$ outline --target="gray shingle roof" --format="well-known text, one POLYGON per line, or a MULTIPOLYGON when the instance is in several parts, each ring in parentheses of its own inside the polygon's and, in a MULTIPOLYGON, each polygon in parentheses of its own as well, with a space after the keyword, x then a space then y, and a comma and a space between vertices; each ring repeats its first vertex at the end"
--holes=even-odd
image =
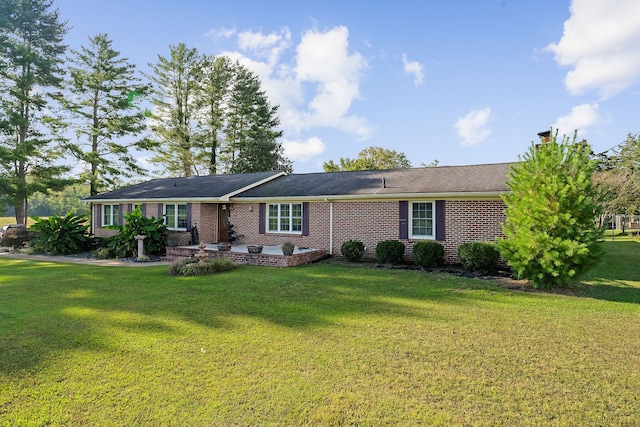
POLYGON ((112 200, 145 200, 156 199, 160 200, 173 199, 187 199, 220 198, 269 178, 277 176, 281 172, 259 172, 244 174, 200 176, 156 179, 87 198, 88 201, 112 200))
POLYGON ((399 195, 459 194, 478 193, 498 193, 508 191, 506 184, 512 163, 419 168, 388 170, 341 172, 325 173, 293 174, 275 178, 280 172, 265 172, 245 174, 203 176, 183 178, 171 178, 157 179, 88 198, 87 201, 119 200, 218 199, 230 195, 238 199, 258 198, 315 197, 345 196, 366 197, 381 197, 399 195), (243 188, 249 188, 241 193, 236 193, 243 188), (255 185, 266 180, 262 185, 255 185))
POLYGON ((506 183, 512 163, 462 166, 450 166, 387 170, 300 174, 295 174, 284 176, 239 194, 235 197, 244 198, 296 197, 389 195, 400 194, 443 194, 466 193, 496 193, 508 191, 506 183))

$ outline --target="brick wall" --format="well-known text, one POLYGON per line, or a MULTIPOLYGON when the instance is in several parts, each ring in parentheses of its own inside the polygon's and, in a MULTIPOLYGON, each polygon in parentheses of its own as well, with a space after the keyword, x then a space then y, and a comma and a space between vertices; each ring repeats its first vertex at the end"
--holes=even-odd
MULTIPOLYGON (((335 255, 340 255, 341 244, 350 239, 362 241, 366 248, 365 258, 374 258, 377 243, 384 240, 399 240, 399 208, 398 201, 360 202, 333 202, 333 245, 330 249, 330 202, 310 202, 309 207, 309 236, 267 233, 262 235, 258 233, 258 204, 235 204, 232 208, 231 221, 240 236, 239 244, 279 245, 288 240, 298 246, 323 249, 335 255)), ((490 200, 464 201, 446 200, 445 205, 445 240, 441 242, 445 249, 445 258, 448 263, 458 262, 457 249, 460 244, 469 241, 494 241, 497 237, 502 236, 501 225, 505 218, 504 212, 505 206, 501 200, 490 200)), ((405 258, 410 259, 413 246, 419 239, 403 239, 402 242, 406 245, 405 258)))
MULTIPOLYGON (((342 244, 349 239, 360 240, 366 247, 365 258, 374 258, 377 243, 384 240, 399 240, 399 201, 342 201, 333 202, 333 243, 331 248, 331 202, 309 202, 309 235, 271 233, 259 234, 259 203, 240 203, 230 204, 230 221, 239 238, 237 244, 280 245, 288 240, 298 247, 317 248, 336 255, 341 255, 340 250, 342 244)), ((461 243, 472 241, 492 241, 502 236, 501 225, 505 219, 505 204, 500 200, 445 200, 445 239, 441 242, 445 249, 445 258, 448 263, 458 262, 457 249, 461 243)), ((218 205, 214 203, 192 203, 191 208, 191 223, 197 225, 201 242, 214 243, 218 241, 218 205)), ((401 241, 406 245, 405 258, 410 259, 413 245, 420 240, 412 239, 405 239, 401 241)), ((190 233, 171 232, 173 236, 178 238, 180 245, 188 244, 190 233)), ((95 228, 102 233, 114 233, 113 231, 95 228)), ((155 211, 147 209, 147 215, 156 215, 155 211)), ((150 209, 157 209, 156 204, 150 204, 150 209)))

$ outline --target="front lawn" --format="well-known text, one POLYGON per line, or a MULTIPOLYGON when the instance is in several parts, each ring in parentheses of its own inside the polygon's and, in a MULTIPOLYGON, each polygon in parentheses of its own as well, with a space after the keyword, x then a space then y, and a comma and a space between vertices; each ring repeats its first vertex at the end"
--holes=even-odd
POLYGON ((606 259, 590 276, 587 283, 567 293, 548 293, 511 290, 495 282, 418 271, 384 270, 328 262, 288 269, 245 266, 228 273, 197 277, 167 277, 165 267, 125 268, 70 265, 0 258, 0 425, 433 425, 635 425, 640 418, 640 309, 640 242, 630 239, 605 243, 606 259))

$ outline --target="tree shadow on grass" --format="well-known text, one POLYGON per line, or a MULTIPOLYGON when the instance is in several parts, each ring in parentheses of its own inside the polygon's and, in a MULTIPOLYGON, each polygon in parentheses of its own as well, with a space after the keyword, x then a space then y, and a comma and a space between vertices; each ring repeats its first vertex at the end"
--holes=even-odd
POLYGON ((477 300, 478 296, 462 292, 452 292, 451 282, 430 280, 426 274, 399 271, 385 272, 368 269, 330 266, 314 266, 283 269, 256 267, 243 267, 231 272, 199 277, 168 277, 166 267, 150 267, 142 269, 71 265, 16 260, 0 265, 0 298, 0 319, 4 327, 0 330, 0 372, 10 373, 28 370, 39 365, 53 352, 82 348, 99 351, 109 351, 121 345, 114 337, 123 334, 128 337, 134 334, 161 335, 166 339, 178 333, 181 322, 195 323, 210 328, 230 330, 234 328, 238 318, 256 318, 281 327, 300 329, 329 327, 338 323, 368 316, 410 317, 435 322, 449 322, 450 318, 426 309, 419 301, 427 301, 431 304, 460 304, 477 300))

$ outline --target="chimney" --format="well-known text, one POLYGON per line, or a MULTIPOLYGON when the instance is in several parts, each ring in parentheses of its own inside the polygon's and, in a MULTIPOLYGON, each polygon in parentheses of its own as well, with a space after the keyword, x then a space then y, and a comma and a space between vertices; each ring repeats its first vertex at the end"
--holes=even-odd
POLYGON ((551 135, 551 131, 549 130, 541 132, 540 132, 536 135, 538 135, 540 139, 540 143, 535 145, 535 146, 537 150, 540 146, 540 145, 548 143, 550 140, 551 135))

